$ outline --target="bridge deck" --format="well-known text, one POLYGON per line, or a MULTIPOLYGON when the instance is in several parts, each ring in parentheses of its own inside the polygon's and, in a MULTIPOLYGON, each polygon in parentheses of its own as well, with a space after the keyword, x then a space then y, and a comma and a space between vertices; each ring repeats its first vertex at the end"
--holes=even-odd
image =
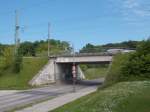
POLYGON ((57 57, 56 59, 56 63, 74 63, 72 62, 81 63, 108 63, 112 61, 112 56, 84 56, 78 57, 80 56, 76 57, 77 56, 73 57, 69 56, 71 57, 57 57))

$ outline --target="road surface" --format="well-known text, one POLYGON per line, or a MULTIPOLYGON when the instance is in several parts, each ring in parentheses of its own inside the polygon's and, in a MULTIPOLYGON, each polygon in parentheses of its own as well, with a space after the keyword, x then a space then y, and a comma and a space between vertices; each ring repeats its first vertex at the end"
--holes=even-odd
MULTIPOLYGON (((56 98, 58 96, 65 95, 65 94, 73 92, 73 86, 68 84, 69 85, 65 84, 59 84, 55 85, 52 85, 45 87, 33 89, 28 90, 24 91, 20 91, 15 93, 15 92, 13 93, 1 94, 1 90, 0 93, 0 112, 4 112, 17 108, 25 106, 30 104, 37 103, 37 102, 49 99, 56 98)), ((95 85, 100 84, 104 81, 102 80, 94 80, 92 81, 84 81, 81 83, 76 85, 76 89, 77 91, 83 89, 87 88, 87 87, 95 85)))

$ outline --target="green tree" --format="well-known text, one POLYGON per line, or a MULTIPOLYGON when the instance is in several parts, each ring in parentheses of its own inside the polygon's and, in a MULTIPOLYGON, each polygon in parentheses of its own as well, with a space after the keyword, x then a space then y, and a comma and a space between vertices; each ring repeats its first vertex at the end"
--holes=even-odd
POLYGON ((21 44, 20 47, 20 51, 23 56, 35 56, 36 54, 35 48, 36 48, 33 43, 29 42, 25 42, 21 44))
POLYGON ((6 69, 12 66, 13 60, 13 48, 9 47, 6 47, 3 52, 2 55, 3 53, 4 61, 4 69, 6 69))
POLYGON ((134 76, 144 78, 150 78, 150 40, 146 40, 148 41, 142 41, 137 48, 136 52, 130 55, 129 60, 128 59, 124 66, 122 70, 123 75, 127 77, 136 77, 134 76))
POLYGON ((114 57, 111 68, 110 69, 106 78, 105 84, 107 85, 115 83, 120 81, 137 80, 150 80, 150 40, 145 40, 147 41, 143 41, 140 43, 138 45, 136 52, 125 54, 119 54, 114 57))
POLYGON ((102 50, 101 46, 95 46, 89 43, 85 45, 80 51, 82 53, 92 53, 101 52, 102 50))

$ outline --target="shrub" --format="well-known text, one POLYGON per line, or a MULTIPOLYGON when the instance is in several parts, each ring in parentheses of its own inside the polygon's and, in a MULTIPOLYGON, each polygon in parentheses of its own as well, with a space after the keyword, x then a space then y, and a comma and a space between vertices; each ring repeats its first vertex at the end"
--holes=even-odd
POLYGON ((4 59, 3 61, 4 63, 3 62, 3 67, 1 68, 6 69, 12 66, 13 60, 13 48, 8 47, 4 49, 3 54, 4 59))
POLYGON ((139 56, 144 55, 150 54, 150 39, 146 41, 142 41, 137 47, 137 52, 139 56))
POLYGON ((113 60, 112 64, 111 64, 108 72, 105 80, 104 85, 110 85, 117 82, 122 79, 122 72, 121 71, 123 66, 126 62, 127 59, 128 61, 129 54, 117 54, 113 59, 113 60))
MULTIPOLYGON (((150 78, 150 54, 144 55, 140 55, 142 56, 137 55, 137 53, 130 55, 129 60, 128 59, 126 64, 125 62, 125 64, 122 68, 122 73, 124 77, 124 78, 128 79, 129 77, 131 80, 132 76, 134 78, 136 77, 141 79, 150 78)), ((133 78, 132 80, 134 80, 133 78)))
POLYGON ((87 65, 83 64, 80 65, 80 66, 83 71, 86 71, 88 69, 87 65))
POLYGON ((137 52, 134 52, 136 53, 130 55, 129 60, 127 60, 127 62, 122 69, 122 72, 123 76, 127 78, 128 77, 134 77, 132 78, 136 77, 140 79, 145 79, 150 78, 150 40, 146 40, 148 41, 143 41, 137 48, 137 52))
POLYGON ((104 84, 107 85, 109 85, 120 81, 135 80, 149 80, 150 78, 150 40, 146 40, 148 41, 142 41, 138 46, 136 52, 132 53, 124 54, 119 54, 115 56, 110 69, 108 73, 104 84))

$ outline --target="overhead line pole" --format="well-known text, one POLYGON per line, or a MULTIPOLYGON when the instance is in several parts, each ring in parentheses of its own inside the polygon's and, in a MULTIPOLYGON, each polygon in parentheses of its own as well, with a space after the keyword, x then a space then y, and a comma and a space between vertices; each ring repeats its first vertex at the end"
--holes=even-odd
POLYGON ((19 20, 18 17, 18 11, 16 9, 15 14, 15 53, 17 53, 17 49, 18 49, 20 43, 19 34, 19 30, 20 28, 18 20, 19 20))
POLYGON ((72 43, 73 53, 73 66, 72 70, 73 78, 73 92, 76 92, 76 79, 77 75, 76 77, 77 73, 75 61, 75 49, 73 44, 72 43))
POLYGON ((50 55, 50 23, 48 23, 48 58, 50 55))

